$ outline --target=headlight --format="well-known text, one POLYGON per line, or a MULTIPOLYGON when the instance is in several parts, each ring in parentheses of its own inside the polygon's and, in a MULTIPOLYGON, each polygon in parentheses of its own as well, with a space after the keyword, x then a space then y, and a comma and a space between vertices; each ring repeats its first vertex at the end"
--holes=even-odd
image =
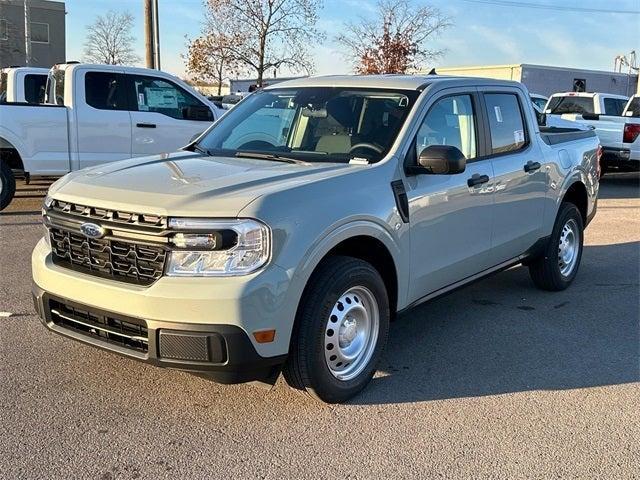
POLYGON ((43 204, 44 208, 49 209, 53 203, 53 198, 47 194, 44 199, 43 202, 43 204))
POLYGON ((267 226, 258 221, 249 219, 233 220, 211 220, 205 219, 171 218, 169 222, 169 228, 186 231, 174 234, 170 240, 175 248, 170 253, 166 275, 171 276, 227 276, 248 274, 265 265, 270 256, 270 232, 267 226))

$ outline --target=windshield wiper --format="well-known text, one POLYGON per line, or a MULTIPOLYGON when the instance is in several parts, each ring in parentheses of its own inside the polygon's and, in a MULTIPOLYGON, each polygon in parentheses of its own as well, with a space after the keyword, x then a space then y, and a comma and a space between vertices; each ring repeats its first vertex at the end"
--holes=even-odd
POLYGON ((301 160, 289 157, 284 156, 274 153, 250 152, 239 151, 235 153, 235 157, 248 158, 261 159, 281 162, 286 163, 304 165, 310 165, 309 163, 301 160))

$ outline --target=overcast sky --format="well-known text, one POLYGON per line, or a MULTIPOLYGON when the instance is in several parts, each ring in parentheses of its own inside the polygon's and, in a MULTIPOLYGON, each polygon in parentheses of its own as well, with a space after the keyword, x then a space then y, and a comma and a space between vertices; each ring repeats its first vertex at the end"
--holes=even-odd
MULTIPOLYGON (((615 56, 635 50, 640 54, 640 15, 628 13, 612 13, 612 11, 640 11, 640 0, 429 0, 425 1, 413 0, 415 5, 421 3, 439 7, 455 24, 434 41, 433 48, 447 48, 447 54, 434 66, 452 66, 521 63, 529 63, 606 70, 612 70, 615 56), (559 7, 564 10, 552 8, 536 8, 537 5, 559 7), (528 6, 509 6, 515 3, 528 6)), ((178 75, 184 75, 184 63, 181 57, 186 51, 185 35, 192 39, 199 35, 204 8, 201 0, 159 0, 162 69, 178 75)), ((341 56, 333 38, 340 32, 344 21, 374 15, 376 0, 325 0, 318 27, 326 33, 327 39, 324 45, 315 46, 311 52, 315 61, 317 74, 350 73, 350 67, 341 56)), ((81 60, 86 28, 97 16, 111 9, 119 11, 128 10, 135 16, 134 36, 139 57, 144 58, 142 11, 143 0, 66 0, 67 20, 67 59, 81 60)))

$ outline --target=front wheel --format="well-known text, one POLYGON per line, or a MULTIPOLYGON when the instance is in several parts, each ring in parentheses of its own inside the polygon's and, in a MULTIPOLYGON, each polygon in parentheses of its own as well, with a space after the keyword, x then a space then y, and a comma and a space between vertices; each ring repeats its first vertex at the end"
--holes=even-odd
POLYGON ((15 177, 12 171, 7 163, 1 160, 0 161, 0 210, 2 210, 8 206, 14 197, 16 188, 15 177))
POLYGON ((562 203, 558 213, 551 237, 543 255, 532 262, 529 266, 530 274, 536 286, 544 290, 557 291, 566 289, 572 282, 576 276, 581 259, 583 247, 583 219, 578 209, 573 203, 562 203))
POLYGON ((346 401, 362 390, 369 382, 375 372, 376 365, 387 341, 390 316, 389 302, 384 282, 376 269, 368 263, 352 257, 336 256, 325 260, 311 278, 303 296, 297 317, 288 360, 283 371, 286 381, 294 388, 303 390, 326 402, 333 403, 346 401))

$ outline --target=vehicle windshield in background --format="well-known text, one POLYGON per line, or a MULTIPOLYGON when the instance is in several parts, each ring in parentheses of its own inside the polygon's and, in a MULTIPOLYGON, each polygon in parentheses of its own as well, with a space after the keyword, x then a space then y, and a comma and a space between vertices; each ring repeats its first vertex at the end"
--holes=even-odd
POLYGON ((382 89, 355 89, 328 87, 304 87, 306 88, 264 90, 255 93, 231 110, 221 120, 204 138, 199 141, 198 146, 212 154, 232 156, 240 152, 284 156, 309 162, 347 162, 354 158, 364 159, 371 163, 379 161, 389 150, 414 103, 419 95, 419 91, 401 91, 382 89))
POLYGON ((640 118, 640 97, 634 97, 630 102, 626 110, 625 115, 628 117, 640 118))
POLYGON ((547 113, 556 114, 591 114, 595 113, 594 106, 594 97, 574 96, 559 96, 557 97, 552 97, 549 102, 547 109, 547 113))
POLYGON ((543 111, 545 106, 547 102, 547 99, 538 97, 531 97, 531 101, 543 111))

